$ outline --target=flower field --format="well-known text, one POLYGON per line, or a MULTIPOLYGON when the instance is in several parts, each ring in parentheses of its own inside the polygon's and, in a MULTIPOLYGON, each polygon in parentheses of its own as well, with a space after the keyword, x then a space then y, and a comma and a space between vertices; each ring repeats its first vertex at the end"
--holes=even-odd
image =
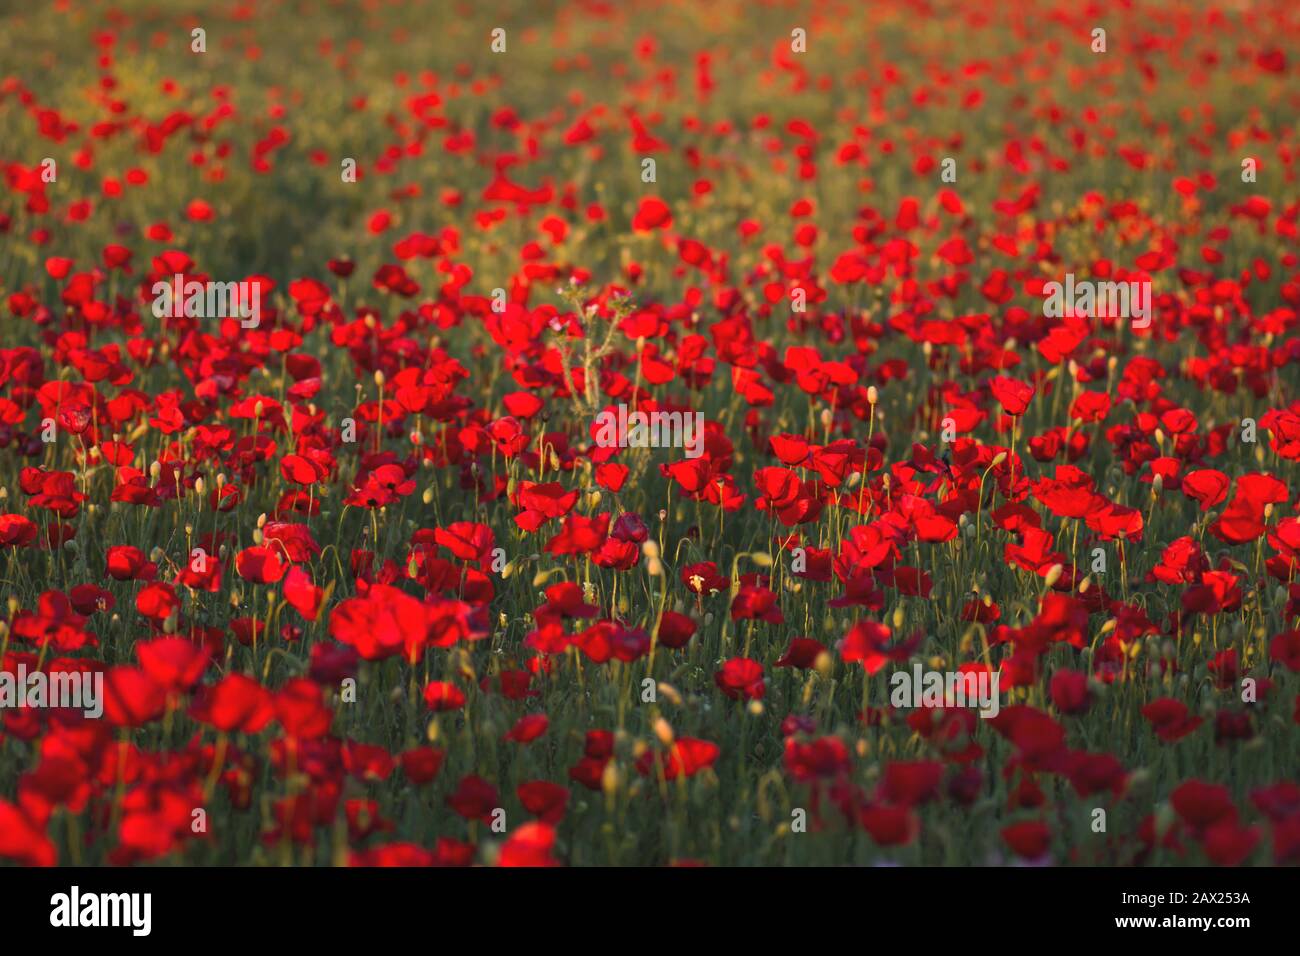
POLYGON ((569 0, 554 3, 58 0, 5 6, 0 29, 0 864, 382 866, 1279 865, 1300 863, 1300 11, 1285 1, 1130 4, 569 0))

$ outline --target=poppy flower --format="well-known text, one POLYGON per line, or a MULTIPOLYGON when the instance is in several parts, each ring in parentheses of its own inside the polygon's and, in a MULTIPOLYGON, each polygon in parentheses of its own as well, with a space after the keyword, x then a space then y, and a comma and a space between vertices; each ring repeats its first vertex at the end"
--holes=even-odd
POLYGON ((867 674, 873 675, 883 668, 888 661, 905 662, 922 642, 923 634, 919 631, 903 641, 894 641, 892 631, 887 627, 878 623, 864 620, 855 625, 839 644, 840 656, 845 663, 861 663, 867 674))
POLYGON ((1300 672, 1300 630, 1283 631, 1271 639, 1269 645, 1269 654, 1271 659, 1277 661, 1293 672, 1300 672))
POLYGON ((679 649, 686 646, 696 631, 697 625, 693 619, 684 614, 678 612, 666 610, 660 620, 657 635, 657 641, 659 645, 672 649, 679 649))
POLYGON ((401 768, 408 780, 417 785, 422 785, 430 782, 438 775, 445 758, 445 751, 433 747, 423 746, 404 751, 399 758, 401 768))
POLYGON ((464 706, 466 699, 464 693, 454 685, 447 682, 434 681, 425 686, 424 697, 427 706, 434 711, 457 710, 464 706))
POLYGON ((244 579, 257 584, 271 584, 277 582, 283 577, 286 565, 278 549, 266 546, 254 546, 241 550, 236 556, 235 564, 237 572, 244 579))
POLYGON ((995 376, 990 382, 990 388, 994 396, 1008 415, 1015 416, 1023 415, 1035 393, 1035 389, 1032 385, 1004 376, 995 376))
POLYGON ((697 738, 679 737, 664 753, 646 751, 636 763, 636 770, 643 776, 662 773, 665 780, 674 780, 680 776, 689 777, 713 765, 720 753, 718 745, 697 738))
POLYGON ((252 734, 259 733, 274 717, 273 696, 254 679, 236 673, 227 675, 214 685, 206 686, 196 697, 189 712, 195 720, 209 725, 222 732, 252 734))
POLYGON ((540 737, 546 730, 549 724, 549 720, 545 714, 530 714, 520 718, 505 736, 505 740, 520 743, 528 743, 540 737))
POLYGON ((805 742, 798 741, 792 736, 787 736, 784 746, 784 765, 787 771, 796 781, 803 782, 818 779, 832 779, 848 773, 852 766, 848 748, 838 736, 821 737, 805 742))
POLYGON ((503 867, 548 867, 560 865, 553 855, 556 836, 553 828, 546 823, 538 821, 523 824, 511 834, 501 848, 496 865, 503 867))
POLYGON ((4 799, 0 799, 0 857, 12 860, 27 866, 52 867, 58 862, 58 855, 54 842, 46 835, 44 827, 33 820, 17 806, 4 799))
POLYGON ((118 580, 151 580, 156 573, 157 565, 148 561, 143 551, 131 545, 117 545, 109 548, 106 553, 107 569, 109 575, 118 580))
POLYGON ((188 639, 179 637, 163 637, 152 640, 136 642, 135 653, 140 663, 141 669, 155 683, 165 690, 175 693, 189 690, 202 678, 209 665, 210 655, 206 648, 188 639))
POLYGON ((729 699, 736 700, 742 699, 761 700, 765 692, 765 682, 763 668, 758 662, 745 658, 735 658, 725 662, 720 670, 715 673, 714 678, 716 684, 729 699))
POLYGON ((1019 857, 1026 860, 1035 860, 1043 858, 1051 844, 1051 832, 1047 825, 1039 821, 1024 821, 1001 828, 1000 832, 1005 844, 1019 857))
POLYGON ((466 820, 473 821, 491 822, 493 812, 500 804, 498 792, 493 785, 481 777, 471 774, 462 778, 455 791, 447 796, 446 803, 453 811, 466 820))
POLYGON ((161 717, 164 711, 166 700, 165 688, 153 680, 143 669, 126 665, 120 665, 107 669, 104 676, 104 718, 117 727, 141 727, 161 717))
POLYGON ((1217 823, 1235 821, 1237 813, 1236 808, 1226 787, 1193 779, 1182 784, 1171 793, 1170 800, 1175 812, 1194 829, 1202 831, 1217 823))
POLYGON ((324 591, 313 584, 311 577, 295 564, 290 567, 284 578, 283 591, 286 601, 306 620, 315 621, 319 616, 324 601, 324 591))
POLYGON ((814 667, 820 655, 826 651, 825 646, 818 641, 808 638, 793 638, 785 653, 775 662, 774 666, 779 668, 792 667, 804 670, 814 667))
POLYGON ((645 232, 668 228, 672 223, 673 219, 670 209, 663 201, 656 197, 646 197, 641 200, 632 222, 633 229, 639 232, 645 232))
POLYGON ((516 793, 525 810, 537 817, 541 822, 556 826, 563 819, 570 793, 567 788, 546 780, 533 780, 521 784, 516 788, 516 793))

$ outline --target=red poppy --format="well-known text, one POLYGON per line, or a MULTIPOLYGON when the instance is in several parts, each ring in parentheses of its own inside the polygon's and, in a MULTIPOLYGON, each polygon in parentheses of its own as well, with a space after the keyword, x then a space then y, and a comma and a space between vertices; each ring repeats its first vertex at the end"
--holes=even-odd
POLYGON ((256 681, 241 674, 229 674, 214 685, 204 687, 191 706, 190 714, 194 719, 227 733, 256 734, 275 717, 272 694, 256 681))
POLYGON ((746 699, 761 700, 765 692, 765 682, 763 668, 758 662, 745 658, 735 658, 725 662, 720 670, 715 673, 714 678, 715 682, 725 695, 733 700, 746 699))
POLYGON ((661 200, 656 197, 645 197, 640 202, 637 212, 632 221, 632 225, 635 230, 643 232, 666 228, 672 225, 672 215, 668 206, 661 200))

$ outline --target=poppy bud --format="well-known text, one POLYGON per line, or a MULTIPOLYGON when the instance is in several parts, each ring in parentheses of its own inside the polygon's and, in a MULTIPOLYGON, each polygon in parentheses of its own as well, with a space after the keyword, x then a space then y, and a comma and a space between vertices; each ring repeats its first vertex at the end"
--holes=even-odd
POLYGON ((383 388, 385 381, 385 376, 382 370, 376 370, 374 374, 374 382, 379 388, 383 388))
POLYGON ((867 400, 870 405, 875 406, 878 402, 879 394, 876 386, 873 385, 868 387, 867 392, 867 400))
POLYGON ((833 658, 826 650, 819 652, 814 662, 814 669, 823 677, 829 677, 833 669, 833 658))
POLYGON ((611 796, 616 793, 620 783, 621 778, 618 767, 615 761, 611 760, 606 765, 602 773, 601 780, 601 786, 603 791, 607 796, 611 796))
POLYGON ((194 487, 197 495, 202 496, 205 490, 205 483, 203 477, 197 477, 194 487))
POLYGON ((997 467, 1007 460, 1008 454, 1005 450, 997 454, 993 459, 991 463, 991 467, 997 467))
POLYGON ((659 682, 657 686, 657 692, 673 704, 679 706, 683 703, 679 692, 671 685, 665 682, 659 682))
POLYGON ((1049 570, 1045 577, 1045 581, 1048 588, 1053 587, 1060 579, 1064 571, 1062 563, 1055 563, 1049 570))
POLYGON ((674 732, 668 721, 662 717, 658 717, 653 725, 653 729, 660 742, 665 746, 670 746, 674 740, 674 732))
POLYGON ((1157 840, 1163 839, 1164 836, 1176 822, 1175 812, 1170 804, 1162 804, 1156 811, 1154 815, 1153 827, 1157 840))

